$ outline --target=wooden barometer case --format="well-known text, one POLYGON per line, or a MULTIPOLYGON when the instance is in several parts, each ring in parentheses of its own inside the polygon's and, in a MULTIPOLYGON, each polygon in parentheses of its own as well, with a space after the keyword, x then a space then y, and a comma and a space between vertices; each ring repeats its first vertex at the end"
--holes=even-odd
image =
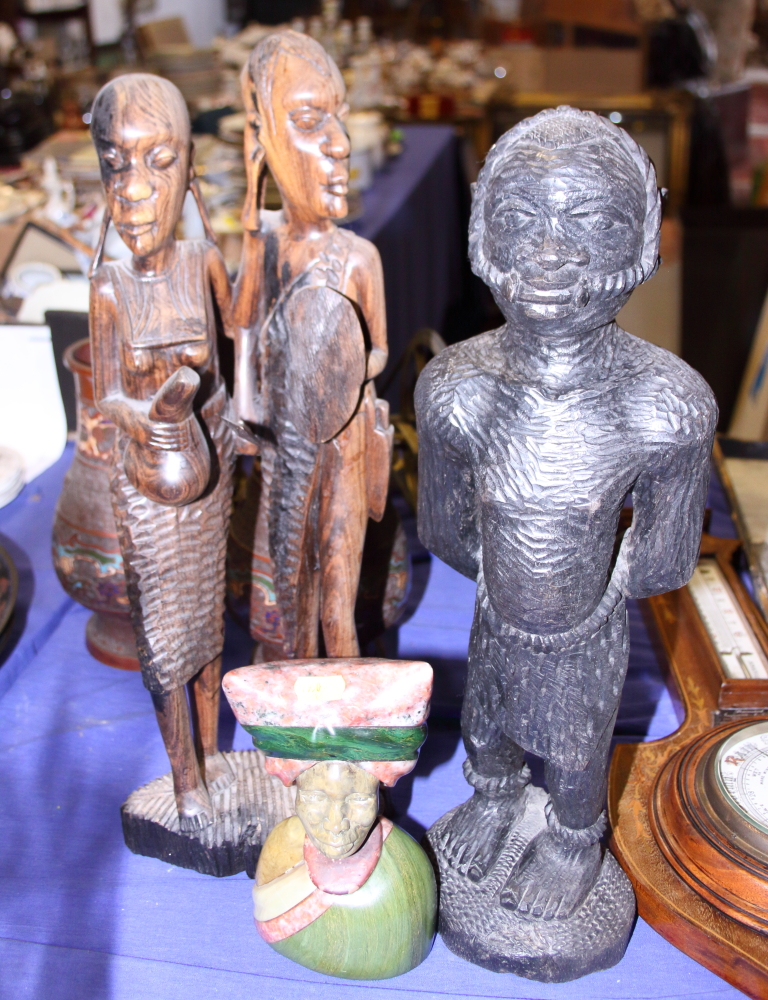
POLYGON ((763 999, 768 993, 768 629, 734 567, 741 542, 704 535, 698 569, 687 587, 647 599, 644 607, 659 639, 685 711, 685 720, 677 732, 660 741, 616 746, 609 777, 609 814, 613 830, 611 846, 634 884, 640 915, 670 942, 750 996, 763 999))

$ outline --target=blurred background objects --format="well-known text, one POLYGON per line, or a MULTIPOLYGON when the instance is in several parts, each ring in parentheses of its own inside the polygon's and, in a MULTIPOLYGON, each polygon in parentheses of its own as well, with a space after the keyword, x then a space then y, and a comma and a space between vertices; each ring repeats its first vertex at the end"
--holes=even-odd
MULTIPOLYGON (((254 44, 278 25, 289 25, 318 39, 341 67, 348 89, 351 188, 349 225, 376 241, 384 257, 393 355, 384 382, 394 403, 408 343, 422 326, 430 326, 448 343, 475 333, 499 321, 493 301, 469 272, 465 253, 470 186, 491 143, 518 120, 545 107, 566 103, 594 110, 629 131, 651 156, 666 192, 662 267, 655 279, 637 291, 620 319, 631 331, 681 354, 707 377, 718 395, 724 428, 731 419, 768 285, 768 0, 268 0, 4 0, 0 0, 0 307, 9 319, 17 317, 22 298, 7 276, 19 259, 19 239, 31 224, 50 235, 48 247, 65 246, 75 270, 62 269, 60 282, 82 280, 103 212, 97 160, 88 133, 91 103, 101 84, 117 74, 139 70, 162 74, 180 87, 194 121, 197 175, 228 267, 236 273, 242 240, 240 213, 245 192, 242 152, 244 121, 238 75, 254 44), (430 199, 450 210, 425 216, 430 199)), ((197 238, 204 230, 191 198, 181 223, 185 235, 197 238)), ((106 252, 113 259, 127 253, 113 231, 106 252)), ((279 208, 279 191, 269 178, 266 205, 279 208)))

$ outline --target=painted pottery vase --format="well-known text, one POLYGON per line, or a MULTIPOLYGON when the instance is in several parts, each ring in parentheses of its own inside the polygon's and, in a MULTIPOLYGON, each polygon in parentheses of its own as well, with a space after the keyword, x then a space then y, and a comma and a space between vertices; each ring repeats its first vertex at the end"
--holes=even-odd
POLYGON ((139 670, 123 565, 110 496, 110 458, 115 439, 116 427, 99 412, 95 405, 92 378, 90 343, 86 338, 73 344, 65 351, 64 364, 74 375, 77 401, 77 434, 74 458, 66 475, 55 513, 52 541, 52 555, 55 569, 62 586, 71 597, 93 612, 86 626, 86 647, 95 658, 111 666, 131 670, 139 670))

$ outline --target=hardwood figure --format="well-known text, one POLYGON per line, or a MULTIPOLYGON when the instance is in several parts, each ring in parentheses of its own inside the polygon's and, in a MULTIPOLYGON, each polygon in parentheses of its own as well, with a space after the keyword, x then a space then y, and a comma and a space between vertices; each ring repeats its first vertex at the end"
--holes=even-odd
POLYGON ((217 741, 223 635, 224 561, 231 500, 235 439, 226 417, 230 401, 218 369, 214 299, 226 328, 231 322, 231 292, 222 257, 212 242, 176 241, 173 235, 187 190, 193 182, 189 117, 182 96, 172 84, 156 76, 134 74, 114 79, 99 92, 93 106, 92 135, 99 157, 107 205, 101 245, 110 219, 133 254, 129 261, 102 264, 97 251, 92 275, 90 325, 95 394, 99 409, 118 427, 112 459, 111 489, 143 682, 150 691, 172 770, 172 799, 169 780, 134 794, 123 807, 124 834, 130 849, 221 875, 242 869, 244 861, 230 843, 222 842, 218 813, 251 806, 233 784, 239 771, 256 763, 220 754, 217 741), (226 794, 226 804, 219 807, 211 800, 226 794), (191 721, 185 685, 190 688, 191 721))
POLYGON ((672 354, 623 332, 613 320, 633 289, 657 270, 661 206, 655 172, 646 154, 624 130, 593 114, 563 107, 542 112, 507 132, 489 153, 474 193, 470 233, 471 266, 489 286, 506 319, 505 326, 444 350, 422 373, 415 393, 419 433, 419 534, 425 546, 478 584, 462 722, 471 799, 435 823, 428 834, 441 869, 441 932, 452 951, 489 968, 547 981, 567 980, 615 964, 625 949, 635 911, 631 887, 611 855, 601 848, 610 743, 627 665, 628 639, 625 601, 679 587, 692 575, 698 554, 717 409, 711 392, 700 376, 672 354), (549 796, 531 786, 525 751, 543 758, 549 796), (634 503, 633 523, 614 554, 621 506, 629 493, 634 503))
POLYGON ((278 952, 315 971, 350 979, 381 979, 403 974, 422 962, 431 948, 436 926, 436 888, 433 870, 422 848, 392 822, 378 815, 378 782, 391 786, 415 766, 418 750, 426 736, 426 720, 432 688, 432 669, 426 662, 361 659, 287 661, 234 670, 224 678, 224 689, 237 718, 267 755, 266 769, 297 788, 296 814, 273 828, 260 855, 253 892, 255 921, 260 935, 278 952))
POLYGON ((358 656, 354 612, 367 519, 381 520, 386 502, 393 435, 386 402, 376 398, 372 379, 385 368, 387 353, 383 280, 379 254, 371 244, 334 224, 346 215, 349 142, 343 123, 347 110, 342 75, 320 45, 305 35, 281 30, 266 37, 255 48, 243 73, 243 93, 248 118, 245 147, 249 189, 243 215, 245 232, 242 264, 235 289, 236 363, 235 400, 238 416, 254 424, 261 441, 261 496, 254 537, 251 601, 251 632, 262 644, 263 659, 317 656, 319 620, 327 656, 358 656), (279 187, 283 205, 281 212, 262 211, 260 201, 267 165, 279 187))

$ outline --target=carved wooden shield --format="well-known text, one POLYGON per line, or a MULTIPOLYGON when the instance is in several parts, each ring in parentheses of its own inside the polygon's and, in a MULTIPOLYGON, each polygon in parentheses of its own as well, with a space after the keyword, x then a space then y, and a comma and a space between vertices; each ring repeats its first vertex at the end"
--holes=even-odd
POLYGON ((294 425, 299 432, 313 443, 328 441, 336 435, 352 417, 358 405, 365 376, 366 357, 363 331, 354 307, 348 298, 330 287, 306 287, 293 293, 283 307, 283 316, 288 334, 290 364, 287 373, 287 402, 294 425))

